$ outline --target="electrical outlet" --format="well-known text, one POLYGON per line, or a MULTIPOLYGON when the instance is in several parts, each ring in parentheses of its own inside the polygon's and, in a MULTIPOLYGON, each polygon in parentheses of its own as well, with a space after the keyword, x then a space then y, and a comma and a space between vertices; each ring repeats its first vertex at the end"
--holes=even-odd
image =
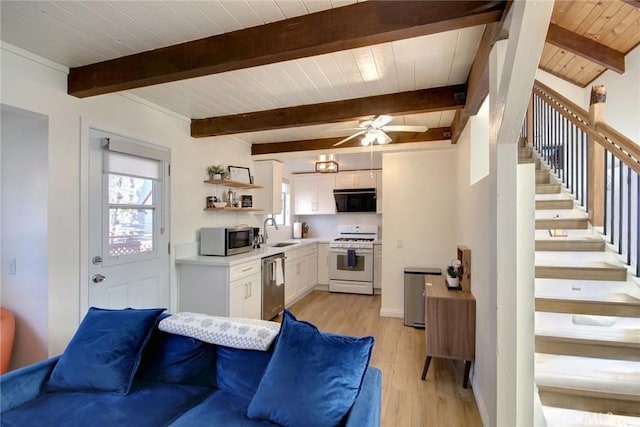
POLYGON ((16 259, 14 258, 9 258, 8 273, 8 274, 13 275, 17 274, 16 273, 16 259))
POLYGON ((403 248, 403 240, 397 240, 397 248, 403 248))

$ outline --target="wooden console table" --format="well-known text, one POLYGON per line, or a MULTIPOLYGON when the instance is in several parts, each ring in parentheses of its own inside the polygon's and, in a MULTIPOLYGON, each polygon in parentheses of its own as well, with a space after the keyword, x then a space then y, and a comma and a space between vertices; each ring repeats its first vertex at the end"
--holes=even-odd
POLYGON ((463 387, 468 388, 469 374, 471 363, 475 358, 475 324, 476 314, 475 299, 471 293, 458 290, 448 290, 445 282, 445 276, 425 275, 425 322, 426 344, 426 357, 421 380, 425 380, 432 357, 465 360, 463 387))

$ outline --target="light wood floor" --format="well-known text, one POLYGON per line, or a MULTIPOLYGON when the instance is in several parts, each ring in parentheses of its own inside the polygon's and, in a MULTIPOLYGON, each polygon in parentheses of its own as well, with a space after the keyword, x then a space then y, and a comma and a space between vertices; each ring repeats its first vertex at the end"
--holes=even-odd
POLYGON ((463 364, 459 362, 433 358, 426 381, 420 381, 425 355, 425 330, 404 326, 402 319, 380 317, 380 296, 352 295, 315 291, 290 308, 297 318, 314 324, 323 331, 358 336, 372 335, 375 339, 371 365, 380 368, 383 376, 382 409, 382 426, 391 427, 463 426, 467 427, 482 426, 472 389, 462 389, 463 364))

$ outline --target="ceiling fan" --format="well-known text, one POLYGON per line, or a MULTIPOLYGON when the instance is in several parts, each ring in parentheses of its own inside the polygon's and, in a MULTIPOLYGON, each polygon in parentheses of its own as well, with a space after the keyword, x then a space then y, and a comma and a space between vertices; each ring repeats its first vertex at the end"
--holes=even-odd
POLYGON ((387 125, 392 119, 392 117, 387 115, 380 115, 372 119, 360 120, 358 127, 359 131, 349 136, 334 144, 334 148, 346 142, 361 135, 364 135, 361 141, 362 146, 367 146, 376 142, 379 144, 385 144, 390 142, 393 140, 385 132, 425 132, 428 128, 427 126, 415 125, 387 125))

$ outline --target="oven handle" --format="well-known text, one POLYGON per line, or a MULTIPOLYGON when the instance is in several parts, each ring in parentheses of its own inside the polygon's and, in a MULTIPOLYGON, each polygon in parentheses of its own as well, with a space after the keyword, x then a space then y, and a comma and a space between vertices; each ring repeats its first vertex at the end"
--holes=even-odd
MULTIPOLYGON (((356 251, 356 255, 361 254, 373 253, 373 250, 371 249, 355 248, 354 250, 356 251)), ((336 253, 347 253, 348 249, 329 249, 329 252, 336 253)))

